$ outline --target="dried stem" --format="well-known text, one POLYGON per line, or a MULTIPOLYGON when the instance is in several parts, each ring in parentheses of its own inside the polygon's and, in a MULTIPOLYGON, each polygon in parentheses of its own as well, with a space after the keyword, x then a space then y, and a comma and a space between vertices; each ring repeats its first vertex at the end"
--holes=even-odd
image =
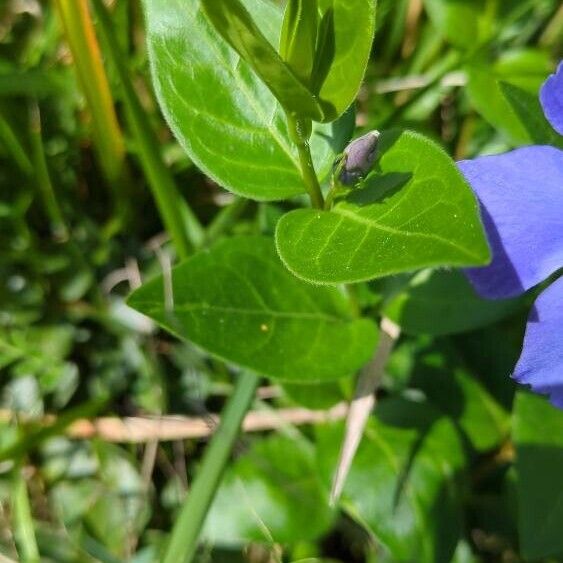
POLYGON ((381 381, 386 364, 394 345, 400 334, 400 328, 393 322, 387 318, 383 318, 380 326, 381 330, 380 337, 375 353, 371 361, 364 367, 359 376, 354 399, 351 403, 346 420, 346 429, 336 470, 334 476, 330 499, 332 504, 336 503, 340 496, 370 413, 375 405, 375 397, 374 393, 381 381))

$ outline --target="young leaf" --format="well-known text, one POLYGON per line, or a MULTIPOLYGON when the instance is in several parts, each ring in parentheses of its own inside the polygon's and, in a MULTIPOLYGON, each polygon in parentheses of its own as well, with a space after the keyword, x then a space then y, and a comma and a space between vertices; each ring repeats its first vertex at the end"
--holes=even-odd
MULTIPOLYGON (((152 75, 161 107, 174 133, 192 160, 211 178, 230 191, 257 200, 277 200, 294 196, 306 191, 302 181, 298 155, 289 138, 284 112, 268 89, 249 67, 217 33, 200 8, 199 0, 172 1, 144 0, 152 75)), ((349 113, 336 123, 323 125, 315 124, 310 144, 316 171, 320 179, 329 172, 335 157, 347 143, 354 117, 349 113)), ((259 0, 245 0, 246 6, 271 44, 278 44, 282 18, 282 11, 273 4, 259 0)))
POLYGON ((364 76, 375 32, 376 0, 319 0, 322 15, 317 46, 316 63, 313 75, 313 89, 325 105, 325 117, 330 120, 334 119, 345 111, 355 99, 364 76))
POLYGON ((344 296, 337 289, 314 287, 295 278, 281 264, 270 239, 263 237, 237 237, 219 243, 210 250, 199 253, 172 270, 173 295, 165 298, 162 276, 148 283, 130 295, 129 304, 158 322, 167 330, 200 346, 213 355, 270 377, 288 381, 327 381, 351 375, 370 359, 376 340, 376 326, 367 319, 355 319, 344 296), (173 299, 173 309, 168 311, 165 302, 173 299))
POLYGON ((287 112, 302 118, 309 118, 316 121, 323 121, 323 111, 318 101, 285 63, 275 49, 264 36, 242 3, 238 0, 201 0, 201 5, 208 19, 219 33, 256 73, 269 88, 287 112))
POLYGON ((315 53, 319 15, 317 0, 289 0, 286 6, 280 41, 280 55, 304 84, 310 85, 311 76, 315 60, 315 53))
POLYGON ((352 283, 425 267, 442 265, 463 266, 487 264, 491 256, 479 216, 477 201, 452 160, 435 143, 416 133, 391 131, 382 134, 379 141, 379 156, 374 173, 368 176, 360 187, 350 190, 328 211, 301 209, 290 212, 280 219, 276 232, 276 244, 283 262, 295 275, 310 282, 324 284, 352 283))
POLYGON ((514 439, 517 451, 516 465, 519 514, 519 532, 523 556, 528 560, 537 560, 563 553, 563 536, 561 532, 561 523, 563 519, 563 413, 548 403, 546 399, 538 396, 524 393, 518 393, 514 411, 514 439))

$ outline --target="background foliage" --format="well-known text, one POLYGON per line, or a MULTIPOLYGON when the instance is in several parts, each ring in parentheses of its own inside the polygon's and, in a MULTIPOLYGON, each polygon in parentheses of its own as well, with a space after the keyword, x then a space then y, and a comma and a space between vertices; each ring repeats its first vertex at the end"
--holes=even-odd
MULTIPOLYGON (((199 463, 204 444, 201 440, 159 440, 158 431, 137 443, 124 443, 108 429, 88 438, 75 420, 172 414, 198 416, 210 432, 238 373, 191 344, 174 339, 124 304, 130 290, 168 268, 175 256, 182 258, 198 245, 225 238, 212 252, 186 264, 186 284, 204 280, 202 301, 218 301, 225 286, 244 295, 245 288, 226 270, 214 281, 205 266, 215 259, 255 272, 273 271, 288 293, 307 290, 275 261, 263 235, 272 236, 281 214, 299 207, 295 167, 284 148, 277 121, 256 120, 245 107, 210 98, 216 74, 201 79, 198 112, 221 107, 231 132, 252 126, 252 136, 269 140, 249 145, 219 129, 186 130, 185 136, 228 157, 219 175, 205 176, 206 162, 192 163, 172 136, 158 107, 149 72, 144 18, 139 2, 122 0, 111 3, 111 25, 121 56, 116 59, 112 37, 95 21, 104 65, 96 67, 96 45, 68 2, 8 1, 0 3, 0 550, 6 557, 26 561, 154 561, 159 553, 199 463), (244 243, 226 239, 231 235, 247 235, 261 254, 259 263, 241 261, 244 243), (214 180, 263 201, 250 203, 225 192, 214 180), (275 175, 266 165, 288 159, 275 175), (111 87, 102 95, 104 69, 111 87), (290 195, 298 198, 281 204, 271 201, 290 195), (187 224, 188 238, 174 225, 187 224)), ((283 363, 283 341, 259 356, 247 350, 237 362, 282 380, 276 386, 264 381, 252 410, 274 416, 276 429, 242 436, 207 521, 200 561, 343 561, 558 561, 563 555, 563 415, 541 398, 516 389, 508 377, 519 353, 526 315, 533 296, 505 302, 485 302, 477 298, 459 272, 444 269, 392 276, 358 286, 356 302, 375 317, 383 313, 401 325, 403 334, 390 359, 379 393, 379 405, 370 421, 338 508, 330 507, 327 497, 344 427, 339 420, 297 427, 283 418, 287 410, 304 407, 329 414, 354 391, 349 380, 339 380, 368 358, 374 338, 358 319, 351 322, 343 296, 327 287, 321 303, 311 304, 297 298, 281 313, 287 345, 300 341, 299 326, 286 311, 311 314, 325 337, 310 353, 334 364, 333 379, 315 387, 287 382, 301 366, 283 363), (317 308, 340 321, 337 333, 323 320, 317 308)), ((370 129, 404 128, 429 136, 455 160, 509 149, 523 143, 546 142, 551 131, 522 117, 522 108, 536 107, 537 89, 562 55, 563 11, 556 0, 379 0, 374 45, 357 103, 354 136, 370 129)), ((212 316, 200 319, 194 343, 203 346, 244 335, 244 319, 233 316, 221 330, 212 316)), ((337 151, 323 140, 335 125, 316 125, 312 151, 325 176, 337 151)), ((304 279, 327 275, 288 255, 283 260, 304 279)), ((338 123, 343 145, 354 127, 352 114, 345 114, 338 123)), ((190 78, 190 58, 169 61, 190 78)), ((294 210, 282 222, 296 221, 313 210, 294 210)), ((151 283, 134 297, 150 304, 151 283)), ((385 263, 368 261, 366 279, 385 263)), ((441 176, 455 182, 455 172, 445 165, 441 176)), ((167 120, 181 128, 182 112, 167 120)), ((418 136, 407 134, 403 142, 416 145, 418 136)), ((414 151, 441 150, 425 144, 414 151)), ((270 310, 262 323, 269 330, 270 310)), ((432 256, 417 266, 433 265, 432 256)))

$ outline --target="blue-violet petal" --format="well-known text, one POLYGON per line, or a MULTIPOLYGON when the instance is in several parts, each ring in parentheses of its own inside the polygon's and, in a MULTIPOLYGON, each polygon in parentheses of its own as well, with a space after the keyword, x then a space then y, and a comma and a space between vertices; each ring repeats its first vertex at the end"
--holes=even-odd
POLYGON ((487 267, 467 269, 466 273, 480 295, 489 298, 509 298, 520 294, 544 280, 563 266, 563 151, 549 146, 532 146, 518 149, 501 155, 487 156, 460 162, 459 167, 479 199, 483 220, 493 255, 492 263, 487 267))

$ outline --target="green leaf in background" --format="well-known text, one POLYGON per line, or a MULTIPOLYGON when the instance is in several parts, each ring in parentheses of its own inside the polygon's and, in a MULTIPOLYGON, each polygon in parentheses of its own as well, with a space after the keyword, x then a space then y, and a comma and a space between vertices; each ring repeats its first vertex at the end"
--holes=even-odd
POLYGON ((315 61, 315 54, 319 16, 317 0, 288 0, 285 10, 280 42, 280 53, 283 59, 304 84, 309 86, 315 61))
POLYGON ((324 113, 318 101, 307 88, 284 62, 274 47, 263 34, 244 5, 238 0, 201 0, 201 6, 210 22, 219 33, 266 84, 287 112, 302 118, 308 118, 318 121, 323 121, 324 113))
POLYGON ((514 439, 516 446, 516 464, 519 513, 519 530, 521 547, 524 557, 534 560, 550 556, 563 555, 563 537, 561 525, 563 521, 563 412, 550 405, 547 400, 539 396, 525 393, 517 393, 514 414, 514 439))
MULTIPOLYGON (((211 178, 230 191, 257 200, 277 200, 305 193, 297 151, 290 140, 284 113, 272 94, 251 69, 219 36, 201 10, 199 0, 172 0, 164 3, 158 0, 144 0, 147 25, 147 39, 153 79, 162 109, 172 130, 192 160, 211 178)), ((310 144, 314 164, 320 180, 329 173, 335 157, 345 146, 355 125, 351 111, 336 123, 323 125, 315 124, 310 144)), ((270 43, 278 45, 283 13, 275 5, 259 0, 247 0, 246 6, 270 43)))
POLYGON ((533 140, 511 105, 503 94, 500 83, 504 82, 515 85, 537 97, 540 86, 553 69, 548 52, 543 51, 523 49, 504 52, 497 62, 493 63, 488 59, 480 57, 473 60, 467 67, 468 82, 467 87, 467 92, 475 108, 494 127, 499 130, 515 144, 529 143, 533 140))
MULTIPOLYGON (((378 406, 377 417, 370 420, 352 466, 342 497, 342 506, 350 516, 370 530, 389 552, 391 561, 415 561, 419 563, 450 562, 458 541, 461 525, 456 484, 465 463, 463 449, 454 425, 448 418, 439 418, 428 405, 400 400, 385 400, 378 406)), ((318 427, 318 454, 322 475, 329 485, 339 451, 343 429, 341 424, 318 427)))
POLYGON ((419 355, 414 366, 411 385, 421 390, 433 405, 456 422, 463 431, 471 444, 476 451, 487 451, 499 445, 507 436, 510 424, 509 415, 476 378, 466 368, 454 354, 443 351, 426 351, 419 355))
POLYGON ((381 134, 379 144, 380 155, 374 171, 360 187, 351 190, 328 211, 301 209, 290 212, 281 218, 276 229, 276 244, 282 260, 295 275, 312 283, 329 284, 357 282, 429 266, 448 265, 456 266, 483 265, 489 262, 490 253, 480 220, 476 199, 453 162, 439 146, 417 133, 392 131, 381 134))
POLYGON ((486 0, 424 0, 424 6, 433 24, 446 39, 454 45, 463 49, 471 49, 477 47, 480 42, 480 19, 484 11, 486 0))
POLYGON ((354 319, 344 295, 335 289, 314 287, 295 278, 281 264, 270 239, 263 237, 236 237, 219 243, 210 250, 201 252, 172 270, 173 296, 173 310, 167 311, 162 277, 152 280, 133 293, 129 299, 130 305, 158 322, 167 330, 200 346, 215 356, 271 377, 289 381, 325 381, 351 375, 369 360, 376 342, 376 326, 368 319, 354 319))
POLYGON ((323 383, 321 384, 317 383, 310 385, 306 385, 295 383, 283 383, 282 388, 284 393, 291 401, 296 403, 309 409, 318 410, 324 410, 333 407, 334 405, 351 397, 351 393, 346 393, 344 388, 344 381, 349 382, 350 380, 323 383))
POLYGON ((313 79, 315 91, 323 102, 334 109, 334 114, 328 114, 329 119, 334 119, 345 111, 355 99, 363 79, 370 53, 375 32, 376 14, 376 0, 319 0, 322 15, 317 52, 317 63, 313 79))
POLYGON ((406 288, 390 298, 383 307, 384 314, 400 325, 403 332, 410 334, 421 334, 442 335, 453 334, 476 329, 499 320, 513 312, 519 300, 499 300, 493 301, 480 298, 462 273, 458 271, 424 270, 413 277, 406 288))
POLYGON ((537 144, 542 144, 561 145, 561 138, 554 130, 545 117, 539 101, 538 93, 531 93, 519 87, 507 82, 500 82, 500 89, 533 142, 537 144))
POLYGON ((263 543, 295 543, 317 539, 328 530, 333 521, 334 511, 329 508, 327 495, 318 476, 313 448, 301 438, 274 435, 253 444, 250 451, 237 460, 236 464, 228 471, 218 492, 207 519, 203 534, 204 539, 220 546, 239 545, 253 541, 263 543))

